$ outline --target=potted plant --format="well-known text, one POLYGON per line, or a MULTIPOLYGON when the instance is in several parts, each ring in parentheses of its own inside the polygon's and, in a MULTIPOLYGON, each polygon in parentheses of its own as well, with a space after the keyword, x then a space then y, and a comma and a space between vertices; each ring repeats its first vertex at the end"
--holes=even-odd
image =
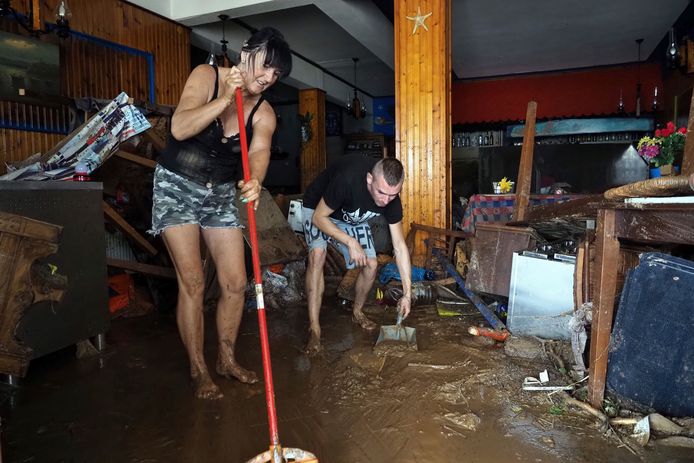
POLYGON ((651 177, 658 177, 662 175, 672 175, 674 172, 673 164, 675 160, 683 152, 684 148, 687 131, 685 127, 677 129, 673 122, 669 121, 665 128, 656 130, 653 137, 646 136, 641 139, 637 146, 637 150, 640 156, 649 164, 651 177))

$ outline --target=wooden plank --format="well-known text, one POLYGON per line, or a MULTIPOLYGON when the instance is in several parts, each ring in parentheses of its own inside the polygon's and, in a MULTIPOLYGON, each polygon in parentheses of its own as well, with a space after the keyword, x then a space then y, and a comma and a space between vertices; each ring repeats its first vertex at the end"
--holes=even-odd
POLYGON ((659 210, 655 209, 645 210, 631 209, 619 210, 617 216, 615 224, 617 234, 621 238, 645 243, 656 244, 660 243, 691 244, 694 236, 694 204, 687 207, 680 206, 677 210, 659 210))
POLYGON ((142 133, 142 137, 147 141, 151 143, 155 151, 159 153, 162 153, 166 147, 166 140, 162 139, 154 130, 150 129, 142 133))
POLYGON ((574 217, 596 217, 598 209, 612 205, 616 202, 607 200, 601 195, 591 195, 569 200, 561 203, 553 203, 528 207, 523 221, 514 220, 506 225, 523 225, 563 218, 574 217))
POLYGON ((154 265, 130 261, 108 258, 106 260, 108 266, 109 266, 140 273, 165 278, 176 279, 176 273, 174 268, 154 265))
POLYGON ((687 131, 688 135, 686 139, 682 164, 681 169, 681 175, 687 175, 694 174, 694 93, 693 91, 688 122, 687 131))
POLYGON ((615 209, 600 209, 598 213, 598 220, 596 238, 596 254, 594 267, 596 274, 596 291, 594 303, 589 360, 590 369, 588 384, 588 400, 596 409, 602 409, 608 359, 608 351, 616 296, 617 274, 616 270, 619 262, 619 242, 615 233, 616 213, 615 209))
POLYGON ((451 237, 460 238, 469 238, 474 235, 470 233, 458 230, 454 230, 435 227, 430 226, 417 223, 412 223, 411 226, 414 230, 424 231, 436 234, 440 234, 451 237))
POLYGON ((157 162, 153 160, 149 159, 137 154, 131 153, 123 150, 119 150, 114 154, 121 158, 125 159, 143 166, 148 167, 153 169, 156 168, 157 162))
POLYGON ((514 209, 514 221, 525 221, 528 206, 531 187, 532 173, 532 166, 534 149, 535 127, 537 108, 537 102, 530 101, 527 108, 521 156, 516 187, 516 199, 514 209))
POLYGON ((157 249, 152 246, 147 240, 124 219, 110 205, 104 201, 102 201, 102 208, 107 218, 108 218, 123 232, 132 239, 142 249, 153 256, 158 253, 157 249))
POLYGON ((577 250, 576 262, 574 272, 574 311, 581 307, 584 302, 583 280, 585 259, 585 247, 579 246, 577 250))

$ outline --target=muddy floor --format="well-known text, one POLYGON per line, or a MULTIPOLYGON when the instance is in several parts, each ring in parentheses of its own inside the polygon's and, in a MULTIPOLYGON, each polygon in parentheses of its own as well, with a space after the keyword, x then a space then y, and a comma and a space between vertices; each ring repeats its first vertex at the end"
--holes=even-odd
MULTIPOLYGON (((324 352, 312 359, 302 354, 308 326, 305 306, 268 312, 281 442, 285 445, 313 451, 323 463, 448 462, 573 462, 692 461, 692 452, 648 447, 635 454, 598 430, 594 418, 557 406, 557 399, 542 392, 522 392, 521 385, 524 376, 534 376, 552 364, 520 362, 506 356, 502 348, 466 333, 468 325, 483 322, 472 307, 464 308, 463 316, 439 317, 434 306, 416 307, 406 325, 416 327, 419 351, 388 346, 373 350, 377 333, 366 333, 352 323, 350 313, 334 301, 327 301, 322 314, 324 352)), ((226 396, 220 401, 195 400, 191 391, 186 358, 172 314, 153 314, 137 319, 115 319, 107 336, 108 347, 101 356, 77 360, 70 349, 34 361, 19 388, 3 388, 3 462, 243 462, 268 448, 268 433, 263 385, 247 385, 213 376, 226 396)), ((246 312, 238 344, 240 363, 262 374, 255 312, 246 312)), ((207 313, 206 357, 212 371, 216 354, 216 332, 207 313)), ((372 319, 383 324, 393 324, 394 311, 374 305, 367 310, 372 319)))

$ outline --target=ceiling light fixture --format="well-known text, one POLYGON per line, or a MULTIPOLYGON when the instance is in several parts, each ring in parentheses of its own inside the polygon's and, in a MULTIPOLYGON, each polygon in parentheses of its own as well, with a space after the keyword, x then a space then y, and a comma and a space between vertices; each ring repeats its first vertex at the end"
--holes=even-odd
POLYGON ((635 117, 640 117, 641 111, 641 85, 640 74, 641 52, 641 45, 644 39, 640 38, 641 39, 635 39, 638 47, 637 62, 637 72, 636 95, 635 117))
POLYGON ((671 28, 669 34, 669 42, 668 46, 666 50, 666 63, 670 69, 676 69, 679 65, 679 56, 680 58, 679 48, 675 40, 675 33, 674 28, 671 28))
POLYGON ((365 117, 366 113, 365 107, 363 101, 361 101, 358 95, 357 86, 357 63, 360 59, 354 56, 352 59, 354 63, 354 77, 353 96, 347 96, 346 108, 350 115, 356 119, 359 119, 365 117))
POLYGON ((224 67, 231 67, 231 60, 227 53, 227 46, 228 42, 225 37, 225 27, 226 23, 230 16, 224 14, 217 15, 222 22, 222 39, 219 41, 222 45, 221 50, 222 48, 222 54, 219 60, 219 64, 224 67))
POLYGON ((46 30, 41 29, 41 22, 38 13, 40 10, 39 0, 31 0, 29 15, 26 16, 16 11, 11 4, 11 0, 0 0, 0 17, 6 17, 11 15, 22 28, 31 34, 35 36, 52 32, 54 29, 59 38, 66 38, 70 33, 69 21, 71 18, 71 12, 67 4, 67 0, 61 0, 58 4, 55 11, 55 25, 47 27, 46 30))

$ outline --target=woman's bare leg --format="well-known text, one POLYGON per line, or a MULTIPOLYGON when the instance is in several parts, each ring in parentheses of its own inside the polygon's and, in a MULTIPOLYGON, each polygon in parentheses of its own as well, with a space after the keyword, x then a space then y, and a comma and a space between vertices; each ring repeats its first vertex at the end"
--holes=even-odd
POLYGON ((256 373, 241 367, 237 362, 235 356, 235 348, 244 305, 246 282, 246 275, 244 253, 244 244, 241 229, 225 228, 210 228, 203 231, 203 236, 212 257, 215 263, 220 290, 220 296, 217 307, 217 326, 219 341, 219 352, 216 367, 217 372, 221 375, 228 377, 233 377, 244 383, 254 383, 258 381, 256 373))
POLYGON ((194 223, 166 228, 162 234, 175 268, 178 281, 178 296, 176 316, 180 334, 188 354, 190 365, 190 372, 194 385, 196 397, 204 399, 220 399, 223 395, 210 376, 203 356, 204 327, 203 308, 204 278, 200 253, 200 227, 194 223))

